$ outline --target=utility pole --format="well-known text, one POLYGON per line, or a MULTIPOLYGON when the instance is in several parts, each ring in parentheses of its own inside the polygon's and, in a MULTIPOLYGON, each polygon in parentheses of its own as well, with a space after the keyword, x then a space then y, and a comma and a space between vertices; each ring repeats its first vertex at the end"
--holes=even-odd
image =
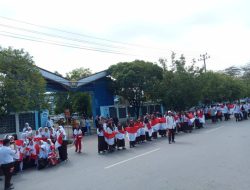
POLYGON ((205 74, 206 72, 206 60, 210 58, 210 56, 206 53, 204 54, 200 54, 200 59, 199 57, 198 61, 203 61, 204 62, 205 74))

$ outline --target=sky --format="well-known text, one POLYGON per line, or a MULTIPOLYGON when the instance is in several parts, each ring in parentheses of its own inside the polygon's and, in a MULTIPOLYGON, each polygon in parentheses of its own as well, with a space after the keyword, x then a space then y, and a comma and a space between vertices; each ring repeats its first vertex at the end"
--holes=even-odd
POLYGON ((88 68, 94 73, 107 69, 110 65, 122 62, 128 62, 138 59, 157 63, 159 58, 165 58, 170 62, 171 53, 175 52, 179 58, 182 53, 185 57, 188 65, 194 57, 197 61, 197 66, 202 66, 204 62, 198 61, 200 55, 206 53, 211 57, 206 60, 208 70, 221 70, 231 66, 241 66, 250 62, 250 0, 244 0, 155 0, 107 0, 103 1, 99 0, 42 0, 0 0, 0 46, 6 48, 10 46, 16 49, 23 49, 33 56, 36 65, 52 72, 57 71, 64 75, 74 69, 81 67, 88 68))

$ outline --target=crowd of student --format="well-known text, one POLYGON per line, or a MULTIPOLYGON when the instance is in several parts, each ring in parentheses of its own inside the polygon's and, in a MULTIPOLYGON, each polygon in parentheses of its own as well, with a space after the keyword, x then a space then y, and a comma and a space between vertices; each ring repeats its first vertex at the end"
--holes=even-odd
POLYGON ((191 133, 194 128, 202 128, 204 123, 207 119, 211 119, 213 124, 219 121, 222 121, 224 117, 225 121, 229 120, 231 115, 234 115, 236 122, 246 119, 250 116, 250 103, 238 103, 234 104, 221 104, 206 106, 201 108, 186 112, 180 112, 168 111, 163 115, 159 113, 147 114, 138 118, 137 120, 132 119, 128 119, 126 123, 123 125, 116 119, 100 117, 96 119, 97 132, 98 138, 98 153, 112 152, 115 150, 125 149, 125 139, 127 138, 129 142, 129 147, 132 148, 139 144, 153 139, 157 139, 159 136, 164 137, 168 137, 169 144, 176 142, 175 141, 175 134, 181 132, 187 132, 191 133))
MULTIPOLYGON (((245 103, 241 104, 238 103, 234 104, 224 104, 212 105, 186 112, 180 112, 168 111, 163 115, 157 112, 150 115, 141 116, 136 120, 132 119, 128 119, 124 125, 117 119, 99 117, 94 121, 97 128, 98 142, 98 153, 112 152, 116 150, 126 149, 125 139, 127 138, 129 143, 129 147, 132 148, 138 144, 157 139, 159 136, 164 137, 168 137, 169 144, 175 143, 175 134, 182 132, 191 133, 194 128, 202 128, 207 119, 211 119, 213 123, 224 120, 229 120, 231 115, 234 115, 236 122, 250 118, 250 103, 245 103)), ((35 167, 38 169, 42 169, 48 166, 56 166, 60 161, 64 161, 68 159, 67 150, 67 137, 63 126, 54 127, 52 123, 43 128, 40 128, 34 132, 27 122, 26 123, 18 140, 17 135, 6 135, 1 143, 0 140, 0 149, 2 145, 7 139, 10 143, 10 150, 12 150, 13 158, 11 165, 14 169, 14 174, 30 167, 35 167)), ((81 123, 80 121, 75 124, 73 131, 73 135, 75 148, 75 152, 81 153, 82 149, 82 138, 85 132, 81 130, 81 123)), ((2 166, 9 165, 2 163, 2 166)), ((6 186, 10 185, 8 182, 6 186)))
POLYGON ((138 144, 158 138, 158 136, 164 137, 168 137, 169 144, 175 143, 175 133, 182 132, 192 132, 194 125, 198 128, 201 128, 205 122, 205 118, 203 110, 197 110, 195 113, 191 112, 187 112, 177 113, 169 111, 164 115, 159 113, 147 114, 143 117, 140 117, 136 120, 128 119, 125 125, 123 125, 118 121, 109 118, 100 117, 97 128, 98 142, 98 153, 111 152, 115 150, 125 149, 125 138, 127 137, 129 143, 129 147, 132 148, 138 144))
POLYGON ((25 123, 25 127, 23 128, 23 132, 21 133, 21 137, 22 138, 18 139, 16 134, 12 135, 6 135, 3 140, 8 138, 10 141, 10 148, 15 151, 14 160, 14 173, 19 172, 31 167, 37 167, 37 169, 42 169, 48 166, 55 166, 61 161, 67 160, 67 142, 65 142, 66 138, 66 133, 63 127, 59 126, 56 130, 52 127, 39 128, 34 134, 32 130, 28 123, 25 123))

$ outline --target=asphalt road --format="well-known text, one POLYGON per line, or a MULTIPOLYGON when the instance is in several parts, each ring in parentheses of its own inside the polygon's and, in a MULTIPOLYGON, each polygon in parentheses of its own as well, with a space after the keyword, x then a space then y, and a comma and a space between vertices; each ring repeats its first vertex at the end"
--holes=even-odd
POLYGON ((119 189, 120 190, 133 190, 137 189, 144 190, 164 190, 168 189, 173 190, 250 190, 250 120, 237 123, 231 119, 231 121, 218 123, 213 125, 208 125, 206 129, 196 130, 190 134, 182 134, 176 135, 176 144, 168 144, 167 138, 160 138, 157 140, 139 145, 136 148, 118 151, 111 154, 97 155, 97 137, 93 136, 84 138, 84 149, 82 154, 75 153, 73 148, 69 148, 69 161, 52 168, 47 168, 41 171, 34 170, 26 171, 14 177, 15 190, 72 190, 76 189, 95 190, 119 189))

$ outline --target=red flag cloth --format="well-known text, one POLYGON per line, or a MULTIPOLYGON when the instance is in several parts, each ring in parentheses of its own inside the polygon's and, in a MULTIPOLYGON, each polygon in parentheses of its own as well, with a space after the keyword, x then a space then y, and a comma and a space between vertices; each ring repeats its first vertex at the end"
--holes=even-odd
POLYGON ((0 145, 4 144, 3 143, 3 140, 1 138, 0 140, 0 145))
POLYGON ((203 113, 201 111, 199 114, 198 112, 198 117, 201 118, 203 118, 203 113))
POLYGON ((179 116, 178 115, 174 115, 174 119, 176 122, 179 118, 179 116))
POLYGON ((137 126, 139 128, 143 128, 144 124, 143 126, 143 122, 138 121, 136 122, 135 122, 134 126, 137 126))
POLYGON ((188 116, 189 119, 193 119, 194 117, 195 116, 191 113, 189 113, 188 116))
POLYGON ((37 138, 39 137, 33 139, 35 143, 36 142, 40 142, 39 141, 44 139, 42 138, 37 138))
POLYGON ((137 131, 139 128, 139 126, 135 126, 131 127, 126 127, 126 129, 125 130, 129 133, 133 133, 131 134, 136 133, 137 133, 137 131))
POLYGON ((159 123, 159 119, 157 118, 153 119, 151 121, 151 126, 154 126, 158 124, 159 123))
POLYGON ((58 142, 61 146, 63 143, 63 134, 61 133, 57 139, 58 142))
POLYGON ((118 129, 119 133, 125 134, 125 130, 119 130, 118 129))
POLYGON ((37 154, 38 155, 40 151, 40 146, 37 144, 35 144, 36 155, 37 154))
POLYGON ((51 145, 50 148, 50 150, 54 151, 55 149, 55 145, 51 145))
POLYGON ((45 137, 40 137, 38 138, 39 137, 33 139, 35 143, 36 142, 37 142, 41 140, 46 141, 47 141, 47 138, 45 137))
POLYGON ((228 107, 230 109, 234 108, 234 104, 229 104, 228 107))
POLYGON ((148 123, 146 124, 148 129, 150 130, 152 127, 150 123, 148 123))
POLYGON ((18 146, 23 146, 23 140, 15 140, 15 144, 18 146))
POLYGON ((166 123, 166 119, 167 118, 163 117, 161 118, 160 119, 161 124, 162 123, 166 123))
POLYGON ((106 132, 104 132, 104 136, 109 139, 110 139, 114 138, 117 133, 117 132, 114 131, 110 134, 106 132))

